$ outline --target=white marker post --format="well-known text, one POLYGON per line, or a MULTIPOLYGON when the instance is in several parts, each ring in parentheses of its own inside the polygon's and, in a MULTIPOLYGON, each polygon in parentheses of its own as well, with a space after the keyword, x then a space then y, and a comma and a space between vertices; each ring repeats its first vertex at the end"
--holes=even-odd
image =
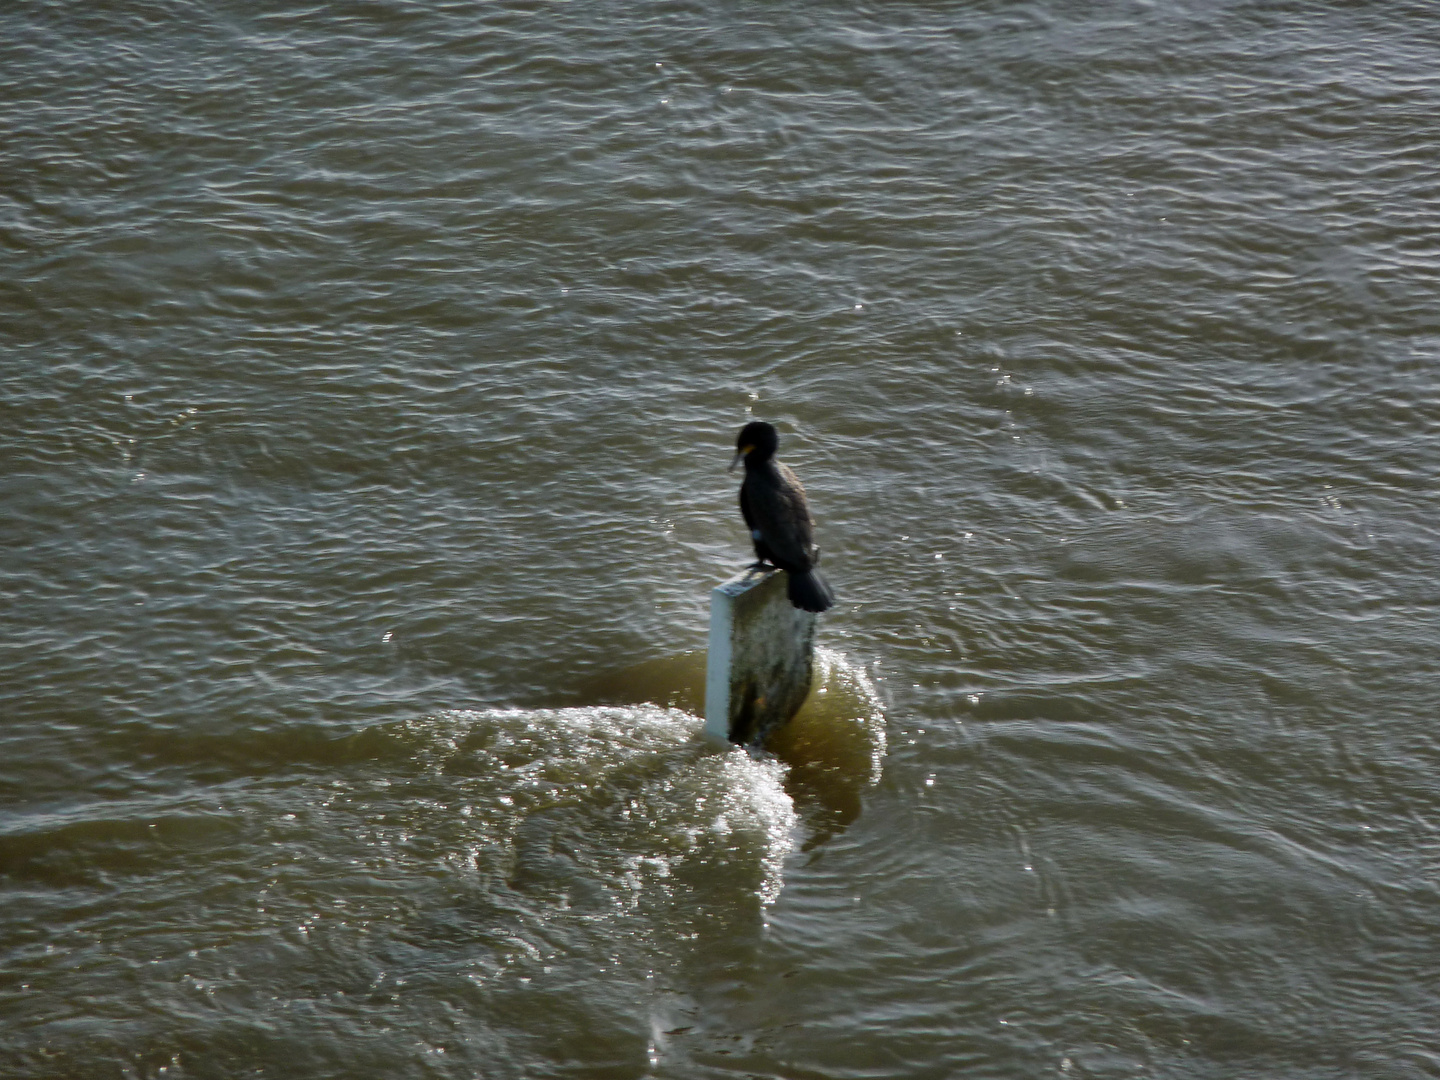
POLYGON ((808 693, 812 675, 816 616, 793 607, 788 600, 786 574, 774 568, 751 569, 712 589, 705 704, 705 733, 718 740, 754 746, 795 715, 808 693))

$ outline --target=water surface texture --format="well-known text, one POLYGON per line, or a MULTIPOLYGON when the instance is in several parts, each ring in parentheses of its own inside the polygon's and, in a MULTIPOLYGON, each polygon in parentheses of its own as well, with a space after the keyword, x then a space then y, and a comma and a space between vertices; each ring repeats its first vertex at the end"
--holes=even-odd
POLYGON ((1440 517, 1440 7, 1408 2, 766 3, 33 1, 0 12, 0 1076, 20 1078, 1017 1078, 1416 1078, 1440 1076, 1440 517), (694 713, 709 590, 750 558, 727 465, 738 427, 770 419, 808 489, 839 607, 821 621, 822 671, 808 715, 773 756, 707 746, 694 713))

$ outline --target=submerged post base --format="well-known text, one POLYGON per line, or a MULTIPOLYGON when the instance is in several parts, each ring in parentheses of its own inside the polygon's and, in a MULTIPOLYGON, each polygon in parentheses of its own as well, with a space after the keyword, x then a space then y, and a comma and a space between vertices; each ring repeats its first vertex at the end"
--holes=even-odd
POLYGON ((808 693, 812 675, 816 615, 794 608, 788 600, 786 573, 770 567, 748 570, 712 590, 705 706, 707 735, 746 746, 761 743, 771 732, 794 716, 808 693))

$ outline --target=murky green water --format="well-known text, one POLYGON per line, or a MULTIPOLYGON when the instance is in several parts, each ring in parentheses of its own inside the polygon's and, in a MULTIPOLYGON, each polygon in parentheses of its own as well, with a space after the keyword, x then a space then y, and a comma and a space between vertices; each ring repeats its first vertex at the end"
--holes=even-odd
POLYGON ((36 2, 0 9, 0 1076, 11 1077, 979 1077, 1412 1078, 1440 1076, 1440 788, 1437 473, 1440 469, 1440 8, 1418 3, 805 4, 36 2), (824 689, 776 757, 708 748, 692 710, 710 587, 750 558, 727 466, 735 431, 751 415, 774 421, 810 495, 840 607, 823 619, 824 689))

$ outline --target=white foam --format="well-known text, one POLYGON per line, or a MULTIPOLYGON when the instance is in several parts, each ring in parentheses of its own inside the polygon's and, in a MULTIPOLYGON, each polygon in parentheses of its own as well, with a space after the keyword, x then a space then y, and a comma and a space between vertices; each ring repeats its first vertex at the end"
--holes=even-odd
MULTIPOLYGON (((579 842, 572 822, 562 842, 582 850, 567 850, 566 873, 588 869, 620 909, 633 907, 647 888, 665 889, 677 865, 694 858, 738 859, 749 864, 721 875, 730 881, 759 878, 756 890, 763 904, 775 901, 783 885, 783 864, 794 843, 796 812, 783 786, 785 767, 775 760, 756 758, 736 748, 716 749, 701 739, 701 720, 680 710, 641 705, 543 710, 496 709, 450 711, 407 723, 407 733, 418 741, 420 758, 456 792, 456 827, 470 838, 454 853, 453 864, 475 870, 487 861, 511 868, 525 858, 523 830, 560 815, 581 821, 579 842)), ((538 861, 529 871, 542 877, 546 870, 538 861)))

